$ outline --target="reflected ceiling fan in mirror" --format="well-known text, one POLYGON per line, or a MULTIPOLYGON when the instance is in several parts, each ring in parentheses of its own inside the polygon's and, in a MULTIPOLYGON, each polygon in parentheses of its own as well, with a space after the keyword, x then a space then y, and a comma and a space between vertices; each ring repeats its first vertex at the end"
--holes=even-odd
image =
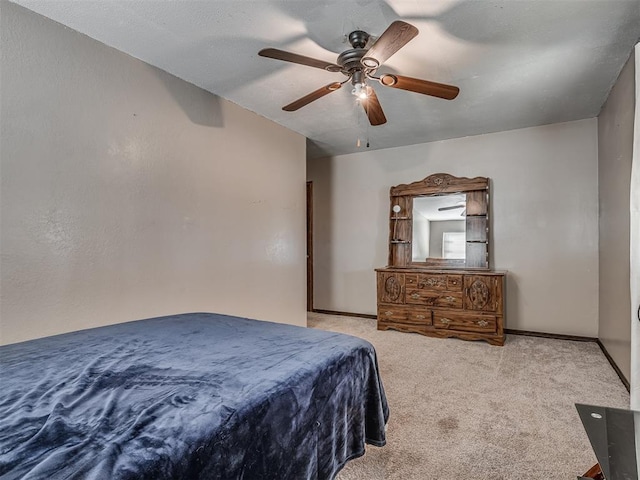
POLYGON ((463 208, 466 206, 463 204, 459 205, 455 205, 451 206, 443 207, 438 208, 438 211, 444 211, 456 209, 463 208))
POLYGON ((460 215, 460 216, 464 217, 466 214, 466 202, 462 201, 454 205, 442 207, 440 207, 436 210, 441 211, 447 211, 457 209, 463 209, 460 215))
POLYGON ((403 21, 394 21, 371 46, 367 48, 371 35, 361 30, 352 31, 347 37, 352 48, 341 53, 338 57, 336 63, 331 63, 273 48, 267 48, 260 51, 259 55, 265 57, 322 69, 332 72, 341 73, 348 78, 344 81, 331 83, 316 90, 283 107, 285 111, 295 111, 324 96, 341 88, 343 84, 350 82, 353 86, 352 92, 360 101, 372 126, 381 125, 387 121, 374 89, 369 85, 368 80, 375 80, 384 86, 432 96, 448 100, 455 99, 459 92, 459 87, 393 74, 386 74, 375 76, 377 69, 394 54, 418 34, 418 28, 403 21))

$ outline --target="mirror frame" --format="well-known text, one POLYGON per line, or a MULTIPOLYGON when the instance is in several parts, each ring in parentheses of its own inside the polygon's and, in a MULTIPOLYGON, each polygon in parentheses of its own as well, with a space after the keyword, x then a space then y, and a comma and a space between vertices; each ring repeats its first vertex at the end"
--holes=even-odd
POLYGON ((466 269, 489 270, 489 179, 485 177, 465 178, 443 173, 437 173, 415 182, 391 187, 390 192, 389 223, 389 250, 388 265, 394 267, 423 267, 445 269, 466 269), (466 241, 465 259, 426 258, 424 262, 413 262, 412 257, 413 217, 413 199, 417 197, 449 194, 450 193, 465 193, 467 197, 467 210, 465 223, 466 241), (393 206, 400 206, 400 212, 394 212, 393 206))

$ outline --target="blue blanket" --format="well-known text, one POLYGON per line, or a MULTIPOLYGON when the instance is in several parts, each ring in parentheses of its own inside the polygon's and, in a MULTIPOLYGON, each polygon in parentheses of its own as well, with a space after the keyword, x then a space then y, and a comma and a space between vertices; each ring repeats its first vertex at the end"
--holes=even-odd
POLYGON ((373 347, 364 340, 342 334, 214 314, 195 313, 144 320, 81 331, 0 347, 0 478, 5 479, 297 479, 332 479, 347 461, 364 453, 364 443, 383 446, 388 409, 373 347))

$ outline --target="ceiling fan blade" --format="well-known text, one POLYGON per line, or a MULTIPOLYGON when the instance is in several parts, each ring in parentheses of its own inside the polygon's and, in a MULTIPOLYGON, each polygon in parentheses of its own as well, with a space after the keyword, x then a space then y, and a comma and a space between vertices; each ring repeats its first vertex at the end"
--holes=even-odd
POLYGON ((412 25, 399 20, 393 22, 380 36, 371 48, 367 51, 366 56, 362 59, 362 63, 368 67, 374 67, 382 64, 419 33, 418 29, 412 25), (366 60, 373 58, 375 62, 371 60, 366 60))
POLYGON ((341 88, 342 84, 338 82, 335 82, 320 88, 283 107, 282 109, 290 112, 295 111, 320 98, 328 94, 341 88))
POLYGON ((459 88, 454 86, 408 77, 397 75, 385 74, 380 77, 380 83, 385 86, 437 97, 449 100, 456 98, 459 92, 459 88))
POLYGON ((341 67, 335 64, 285 51, 272 48, 266 48, 259 51, 258 55, 265 57, 313 67, 335 72, 341 71, 341 67))
POLYGON ((360 101, 368 117, 369 121, 372 126, 376 126, 381 125, 386 123, 387 121, 374 89, 368 85, 367 90, 367 98, 360 101))

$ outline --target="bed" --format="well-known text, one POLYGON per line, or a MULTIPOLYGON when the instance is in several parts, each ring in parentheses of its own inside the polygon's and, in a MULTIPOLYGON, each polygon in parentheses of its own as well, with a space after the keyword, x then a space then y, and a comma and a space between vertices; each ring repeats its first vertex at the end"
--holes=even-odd
POLYGON ((0 347, 0 478, 5 479, 332 479, 348 460, 363 455, 366 443, 383 447, 388 408, 373 346, 365 340, 337 333, 209 313, 191 313, 136 321, 64 334, 0 347))

